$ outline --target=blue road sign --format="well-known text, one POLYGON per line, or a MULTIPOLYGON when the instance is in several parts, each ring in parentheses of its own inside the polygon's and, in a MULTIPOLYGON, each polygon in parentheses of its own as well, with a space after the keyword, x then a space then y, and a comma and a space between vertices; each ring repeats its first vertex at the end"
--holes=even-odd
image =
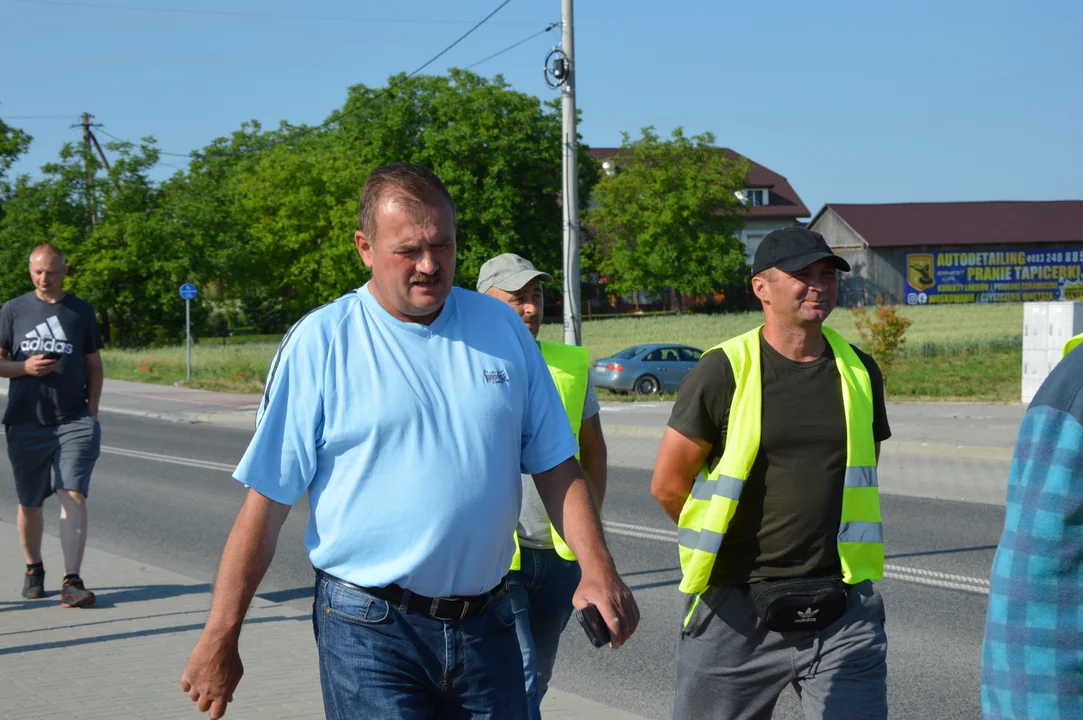
POLYGON ((186 300, 193 300, 197 295, 197 290, 196 286, 190 283, 185 283, 180 286, 179 292, 181 297, 186 300))

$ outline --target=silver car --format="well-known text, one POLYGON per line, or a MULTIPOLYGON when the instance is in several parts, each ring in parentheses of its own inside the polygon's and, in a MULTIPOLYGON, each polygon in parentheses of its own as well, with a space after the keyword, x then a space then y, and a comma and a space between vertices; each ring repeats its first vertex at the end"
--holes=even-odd
POLYGON ((639 395, 649 396, 662 392, 676 392, 684 379, 702 355, 702 350, 693 347, 668 344, 644 344, 628 348, 612 356, 594 361, 591 368, 591 379, 595 387, 621 392, 634 392, 639 395))

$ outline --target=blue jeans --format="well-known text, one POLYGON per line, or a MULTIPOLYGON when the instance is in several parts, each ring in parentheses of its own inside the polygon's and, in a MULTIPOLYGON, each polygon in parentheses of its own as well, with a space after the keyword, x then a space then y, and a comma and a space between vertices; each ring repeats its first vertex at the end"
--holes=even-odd
POLYGON ((331 720, 363 719, 402 720, 470 719, 475 720, 526 720, 526 707, 513 614, 508 594, 502 597, 480 613, 465 620, 442 621, 388 602, 317 574, 312 621, 317 642, 325 716, 331 720))
POLYGON ((553 672, 560 637, 573 612, 572 599, 581 579, 581 572, 577 562, 562 559, 554 550, 536 550, 521 548, 521 570, 510 572, 508 593, 514 610, 515 626, 521 652, 529 720, 541 720, 540 706, 553 672))

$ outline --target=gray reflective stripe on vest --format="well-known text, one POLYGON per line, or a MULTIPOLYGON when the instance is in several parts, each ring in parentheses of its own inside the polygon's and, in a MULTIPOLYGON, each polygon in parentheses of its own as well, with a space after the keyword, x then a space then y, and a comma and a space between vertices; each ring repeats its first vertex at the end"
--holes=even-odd
POLYGON ((845 473, 844 488, 869 488, 878 486, 877 472, 875 466, 847 466, 845 473))
POLYGON ((840 542, 855 542, 883 544, 883 539, 882 524, 878 522, 856 522, 841 523, 837 540, 840 542))
POLYGON ((744 481, 737 478, 721 475, 715 480, 706 480, 699 474, 693 486, 691 496, 697 500, 709 500, 715 495, 734 500, 739 500, 744 481))
POLYGON ((724 535, 713 531, 707 530, 696 531, 688 528, 678 528, 678 544, 690 550, 701 550, 713 554, 717 554, 722 543, 724 535))

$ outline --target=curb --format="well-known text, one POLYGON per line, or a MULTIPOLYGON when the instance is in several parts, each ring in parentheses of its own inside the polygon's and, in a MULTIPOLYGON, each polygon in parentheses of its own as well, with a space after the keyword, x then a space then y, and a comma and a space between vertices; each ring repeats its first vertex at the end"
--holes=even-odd
MULTIPOLYGON (((185 411, 169 412, 149 411, 104 405, 99 405, 99 411, 109 413, 167 421, 171 422, 192 424, 201 423, 225 425, 233 427, 253 427, 255 422, 255 411, 209 411, 201 412, 185 411)), ((0 387, 0 396, 8 396, 8 387, 0 387)))
MULTIPOLYGON (((992 447, 888 440, 881 444, 881 452, 885 454, 916 455, 966 460, 986 460, 1011 462, 1015 449, 1011 447, 992 447)), ((102 405, 99 411, 187 424, 211 424, 248 429, 255 428, 255 411, 205 411, 201 412, 185 411, 170 412, 148 411, 102 405)), ((603 425, 603 430, 606 435, 649 437, 662 439, 666 427, 615 425, 603 425)), ((9 393, 7 387, 0 387, 0 395, 5 396, 9 393)))

